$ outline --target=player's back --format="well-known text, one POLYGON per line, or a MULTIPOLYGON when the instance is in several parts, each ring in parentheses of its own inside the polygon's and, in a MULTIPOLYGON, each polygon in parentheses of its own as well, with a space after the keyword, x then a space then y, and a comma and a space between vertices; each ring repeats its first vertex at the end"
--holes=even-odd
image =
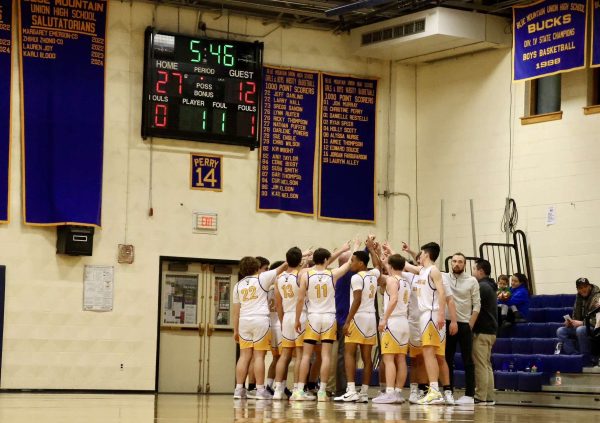
POLYGON ((261 284, 259 278, 256 276, 248 276, 239 281, 234 288, 234 294, 241 304, 240 309, 240 317, 260 315, 268 316, 270 311, 268 301, 268 290, 265 290, 261 284))
POLYGON ((284 313, 295 313, 299 287, 298 280, 298 274, 297 270, 292 272, 284 272, 279 276, 276 287, 278 289, 282 299, 282 304, 284 313))
POLYGON ((308 271, 307 298, 307 305, 308 313, 331 313, 335 314, 335 296, 332 271, 328 270, 320 270, 312 269, 308 271))
POLYGON ((360 272, 352 276, 351 284, 352 290, 350 294, 350 306, 351 308, 354 301, 353 291, 357 289, 362 289, 361 298, 361 303, 356 313, 375 313, 375 303, 377 288, 377 281, 381 273, 376 269, 371 269, 373 270, 360 272))

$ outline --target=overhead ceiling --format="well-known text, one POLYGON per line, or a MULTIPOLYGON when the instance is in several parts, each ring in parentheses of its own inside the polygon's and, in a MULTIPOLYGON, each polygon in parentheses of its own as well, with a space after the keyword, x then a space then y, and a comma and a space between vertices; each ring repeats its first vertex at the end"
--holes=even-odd
POLYGON ((258 17, 268 22, 275 22, 286 25, 317 27, 328 29, 338 32, 347 31, 353 28, 412 13, 428 8, 440 6, 507 16, 511 15, 511 6, 530 0, 361 0, 349 1, 327 0, 152 0, 156 3, 163 4, 172 4, 206 10, 258 17))

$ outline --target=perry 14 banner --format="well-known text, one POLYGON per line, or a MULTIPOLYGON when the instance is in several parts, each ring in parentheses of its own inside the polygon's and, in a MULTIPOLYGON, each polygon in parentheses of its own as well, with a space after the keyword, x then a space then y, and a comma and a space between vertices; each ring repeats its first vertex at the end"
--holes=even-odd
POLYGON ((600 66, 600 0, 592 0, 592 55, 591 66, 594 67, 600 66))
POLYGON ((21 0, 19 9, 20 31, 20 55, 22 75, 22 95, 24 190, 24 216, 26 224, 41 225, 80 224, 101 226, 103 146, 106 19, 108 2, 104 0, 52 0, 42 3, 21 0))
POLYGON ((514 81, 526 80, 568 71, 584 68, 586 63, 586 0, 545 0, 525 6, 513 6, 513 45, 514 61, 513 77, 514 81))
POLYGON ((10 105, 11 83, 11 38, 12 16, 12 0, 0 0, 0 222, 8 222, 9 174, 10 134, 10 105))

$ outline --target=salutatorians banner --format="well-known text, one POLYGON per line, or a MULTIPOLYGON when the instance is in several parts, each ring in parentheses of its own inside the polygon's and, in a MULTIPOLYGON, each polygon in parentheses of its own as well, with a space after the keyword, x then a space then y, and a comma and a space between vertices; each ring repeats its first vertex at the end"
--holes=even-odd
POLYGON ((8 216, 9 176, 10 169, 10 121, 11 73, 12 75, 11 59, 12 0, 0 0, 0 222, 8 222, 8 216))
POLYGON ((317 126, 317 118, 319 73, 304 70, 264 67, 263 74, 263 96, 262 139, 260 148, 259 169, 258 211, 266 211, 285 212, 306 215, 314 215, 314 196, 313 192, 317 126))
POLYGON ((594 67, 600 66, 600 0, 592 0, 592 53, 591 66, 594 67))
POLYGON ((544 0, 529 5, 513 7, 513 43, 514 61, 513 77, 514 81, 526 80, 568 71, 584 68, 586 64, 586 0, 544 0))
POLYGON ((101 220, 104 106, 107 0, 46 0, 40 1, 20 0, 20 54, 22 78, 23 164, 24 188, 23 199, 25 223, 37 225, 57 225, 69 223, 100 226, 101 220))
POLYGON ((377 80, 322 74, 322 132, 320 151, 319 217, 325 219, 364 222, 375 222, 375 149, 377 80))

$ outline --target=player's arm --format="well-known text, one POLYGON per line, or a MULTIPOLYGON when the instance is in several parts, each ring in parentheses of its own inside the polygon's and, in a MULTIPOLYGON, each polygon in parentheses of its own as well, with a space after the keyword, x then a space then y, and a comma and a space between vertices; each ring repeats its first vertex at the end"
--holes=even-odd
POLYGON ((234 340, 239 343, 239 320, 240 316, 241 304, 239 298, 238 289, 238 285, 236 284, 233 291, 233 312, 234 340))
POLYGON ((413 260, 416 260, 417 254, 415 251, 411 250, 409 245, 405 242, 403 240, 402 245, 402 250, 407 253, 411 256, 413 260))
POLYGON ((306 295, 308 280, 308 273, 304 272, 300 280, 300 284, 298 292, 298 296, 296 305, 295 328, 298 333, 301 333, 301 324, 300 319, 304 306, 306 295))
POLYGON ((345 323, 343 327, 343 334, 347 336, 350 335, 348 331, 350 323, 353 319, 357 311, 360 306, 362 298, 362 285, 359 290, 354 288, 358 285, 359 280, 354 279, 357 277, 360 279, 361 286, 363 282, 359 275, 356 275, 351 278, 356 280, 352 281, 351 282, 353 300, 345 323))
MULTIPOLYGON (((422 266, 416 266, 406 262, 405 265, 404 270, 405 272, 409 272, 415 274, 419 274, 422 268, 422 266)), ((441 279, 441 274, 440 277, 441 279)))
POLYGON ((274 288, 275 292, 274 301, 275 299, 275 306, 278 317, 280 322, 282 323, 283 319, 284 312, 283 310, 282 297, 279 289, 279 285, 280 284, 276 283, 274 288))
POLYGON ((396 307, 398 302, 398 282, 395 277, 388 276, 386 283, 386 288, 387 292, 390 297, 390 300, 382 318, 380 320, 379 326, 378 328, 380 332, 384 331, 387 325, 388 320, 393 311, 396 307))
POLYGON ((446 302, 450 319, 449 335, 455 335, 458 331, 457 319, 456 306, 453 296, 448 295, 446 298, 446 302))
MULTIPOLYGON (((349 271, 350 269, 351 260, 349 260, 341 266, 332 270, 333 283, 335 287, 335 285, 338 279, 349 271)), ((360 241, 356 239, 353 243, 351 250, 350 250, 352 254, 357 250, 360 245, 360 241)))
POLYGON ((441 272, 437 268, 433 267, 431 271, 430 275, 433 281, 438 294, 438 300, 439 308, 437 326, 440 331, 445 325, 445 313, 446 299, 441 272))
POLYGON ((376 248, 375 239, 374 235, 370 235, 367 240, 366 242, 366 246, 369 253, 370 254, 373 265, 375 267, 381 270, 383 269, 383 264, 381 259, 376 248))
POLYGON ((326 268, 333 263, 339 258, 339 256, 345 252, 350 250, 350 242, 345 242, 341 247, 335 250, 329 259, 325 262, 325 266, 326 268))

